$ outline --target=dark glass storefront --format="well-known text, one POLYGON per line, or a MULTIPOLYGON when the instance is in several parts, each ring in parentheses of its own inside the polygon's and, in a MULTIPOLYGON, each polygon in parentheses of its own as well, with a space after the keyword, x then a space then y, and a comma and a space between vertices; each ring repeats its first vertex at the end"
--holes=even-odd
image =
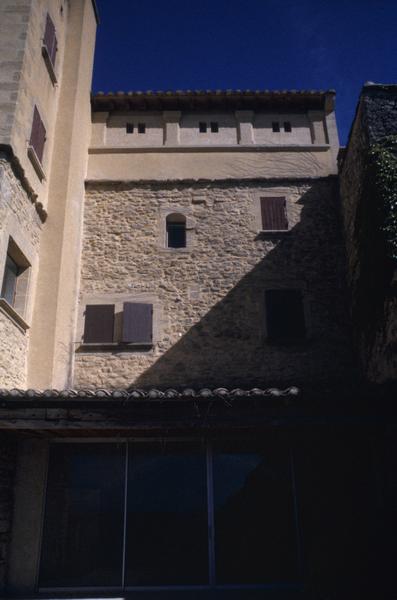
POLYGON ((118 443, 52 443, 50 453, 39 584, 39 588, 92 588, 133 589, 181 587, 202 589, 296 585, 300 579, 298 527, 291 454, 283 444, 267 444, 256 441, 246 442, 138 441, 118 443))

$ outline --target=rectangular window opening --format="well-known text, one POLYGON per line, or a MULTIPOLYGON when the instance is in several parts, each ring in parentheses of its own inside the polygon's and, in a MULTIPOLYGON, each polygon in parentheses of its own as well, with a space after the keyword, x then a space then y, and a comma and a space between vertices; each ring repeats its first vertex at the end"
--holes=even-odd
POLYGON ((288 133, 290 133, 292 130, 291 122, 286 121, 285 123, 284 121, 284 131, 288 133))
POLYGON ((207 124, 204 122, 200 122, 199 125, 199 132, 202 133, 206 133, 207 131, 207 124))
POLYGON ((211 122, 210 125, 212 134, 213 133, 218 133, 219 131, 219 126, 218 122, 211 122))
POLYGON ((275 132, 280 132, 280 126, 279 122, 272 122, 272 131, 275 132))
POLYGON ((138 123, 138 134, 145 134, 146 132, 146 124, 144 123, 138 123))
POLYGON ((266 328, 267 330, 267 339, 272 342, 287 343, 291 343, 303 341, 306 337, 306 331, 304 309, 302 294, 300 290, 292 289, 274 289, 265 291, 266 328))
POLYGON ((127 123, 126 126, 126 133, 129 134, 133 134, 134 132, 134 124, 132 123, 127 123))

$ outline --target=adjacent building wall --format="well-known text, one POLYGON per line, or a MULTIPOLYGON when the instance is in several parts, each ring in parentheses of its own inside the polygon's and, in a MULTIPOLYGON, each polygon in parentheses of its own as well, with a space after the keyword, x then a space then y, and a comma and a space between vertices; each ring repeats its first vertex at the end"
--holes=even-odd
POLYGON ((349 140, 340 169, 340 185, 348 259, 348 276, 350 288, 352 317, 357 347, 365 374, 369 379, 379 382, 395 379, 397 375, 397 308, 395 280, 394 274, 396 266, 387 255, 384 237, 380 230, 383 208, 370 170, 369 153, 374 144, 381 143, 388 136, 397 135, 397 86, 369 85, 363 88, 349 140))

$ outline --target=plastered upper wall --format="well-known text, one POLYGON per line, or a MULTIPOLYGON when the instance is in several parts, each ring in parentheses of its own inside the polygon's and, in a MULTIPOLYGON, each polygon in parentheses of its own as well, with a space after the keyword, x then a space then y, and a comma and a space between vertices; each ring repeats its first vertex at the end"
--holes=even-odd
POLYGON ((336 168, 332 153, 327 147, 293 149, 243 150, 237 146, 231 151, 216 149, 207 152, 194 149, 187 151, 169 149, 165 151, 131 152, 127 149, 120 152, 90 151, 87 179, 93 181, 98 180, 117 181, 185 179, 266 178, 289 177, 317 177, 332 174, 336 168))
POLYGON ((94 113, 91 147, 142 147, 171 145, 192 146, 211 146, 244 144, 297 145, 326 144, 328 140, 324 114, 320 111, 309 111, 305 113, 236 111, 222 112, 184 112, 176 111, 154 112, 139 111, 135 112, 94 113), (145 124, 145 133, 139 133, 138 124, 145 124), (199 124, 206 123, 207 132, 200 131, 199 124), (215 132, 211 131, 211 123, 215 123, 219 129, 215 132), (278 123, 280 131, 273 131, 273 123, 278 123), (134 126, 132 133, 127 131, 127 124, 134 126), (290 125, 291 131, 285 131, 285 122, 290 125))
POLYGON ((334 113, 315 110, 305 112, 235 111, 173 111, 119 111, 107 112, 95 111, 93 115, 91 143, 87 179, 91 181, 119 181, 185 179, 201 179, 299 177, 320 177, 336 173, 336 154, 338 147, 334 113), (200 123, 206 123, 206 132, 200 131, 200 123), (273 123, 278 123, 280 131, 273 131, 273 123), (211 124, 216 124, 218 131, 211 131, 211 124))

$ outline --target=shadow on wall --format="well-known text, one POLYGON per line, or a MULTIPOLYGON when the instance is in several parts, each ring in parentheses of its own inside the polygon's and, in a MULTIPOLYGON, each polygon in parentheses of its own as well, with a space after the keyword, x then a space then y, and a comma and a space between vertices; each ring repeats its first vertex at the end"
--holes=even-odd
MULTIPOLYGON (((315 182, 299 201, 302 206, 300 222, 290 231, 278 235, 259 233, 255 241, 261 248, 268 246, 269 250, 265 257, 248 273, 169 349, 150 367, 133 382, 133 387, 225 386, 230 387, 298 385, 302 382, 317 383, 344 378, 353 367, 345 278, 345 252, 339 221, 336 181, 331 179, 315 182), (270 343, 266 338, 265 290, 279 288, 302 289, 307 335, 301 343, 280 344, 270 343)), ((219 272, 219 277, 213 278, 201 292, 202 300, 220 293, 225 279, 235 280, 235 267, 219 272)), ((239 257, 239 248, 231 239, 213 239, 213 245, 224 249, 228 245, 231 258, 239 257)))

